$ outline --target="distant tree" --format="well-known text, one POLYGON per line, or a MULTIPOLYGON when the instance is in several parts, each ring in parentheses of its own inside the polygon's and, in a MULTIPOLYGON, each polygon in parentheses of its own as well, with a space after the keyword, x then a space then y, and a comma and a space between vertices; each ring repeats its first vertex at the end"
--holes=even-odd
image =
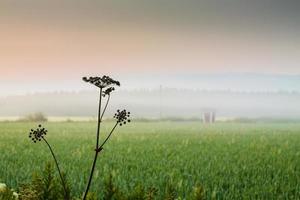
POLYGON ((44 122, 48 121, 47 117, 41 112, 35 112, 37 113, 33 113, 23 116, 25 117, 21 117, 18 121, 27 122, 44 122))

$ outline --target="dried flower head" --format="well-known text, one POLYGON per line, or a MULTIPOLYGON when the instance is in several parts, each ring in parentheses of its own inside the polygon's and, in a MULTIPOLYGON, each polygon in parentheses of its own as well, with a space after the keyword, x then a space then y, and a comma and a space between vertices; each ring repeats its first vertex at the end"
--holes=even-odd
POLYGON ((35 144, 38 140, 39 141, 43 140, 41 139, 45 137, 43 136, 46 135, 48 131, 44 128, 43 129, 42 125, 38 125, 38 128, 36 130, 32 129, 31 130, 29 134, 29 138, 31 138, 31 139, 35 144))
POLYGON ((105 75, 101 77, 92 77, 86 78, 88 77, 83 77, 83 81, 90 83, 100 88, 104 88, 109 87, 114 85, 119 86, 120 86, 120 82, 113 79, 108 76, 105 75))
POLYGON ((116 114, 115 112, 114 118, 118 120, 117 121, 121 127, 124 124, 129 123, 132 121, 128 118, 130 117, 130 112, 127 112, 125 109, 121 111, 119 110, 118 109, 116 114))
POLYGON ((108 88, 104 91, 102 96, 105 97, 106 95, 110 95, 111 92, 115 90, 115 88, 114 87, 110 87, 108 88))

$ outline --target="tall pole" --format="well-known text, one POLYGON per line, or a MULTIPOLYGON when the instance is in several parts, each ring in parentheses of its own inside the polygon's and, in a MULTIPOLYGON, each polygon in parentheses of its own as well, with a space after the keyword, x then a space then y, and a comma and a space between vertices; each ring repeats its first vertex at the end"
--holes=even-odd
POLYGON ((162 85, 160 85, 159 94, 159 102, 160 100, 159 104, 160 114, 160 119, 162 119, 162 85))

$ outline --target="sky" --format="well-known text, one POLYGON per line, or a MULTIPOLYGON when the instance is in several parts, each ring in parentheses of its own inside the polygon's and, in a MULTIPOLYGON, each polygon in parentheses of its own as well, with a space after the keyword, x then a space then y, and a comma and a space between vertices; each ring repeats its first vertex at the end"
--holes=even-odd
POLYGON ((284 84, 300 74, 300 3, 296 0, 254 0, 250 1, 240 0, 124 0, 120 1, 114 0, 107 1, 95 0, 0 0, 0 96, 45 90, 67 90, 86 89, 79 85, 81 76, 108 74, 129 81, 132 87, 147 87, 153 82, 158 85, 156 77, 171 77, 170 82, 176 83, 176 76, 181 75, 182 84, 192 75, 198 74, 200 79, 204 75, 237 74, 235 79, 242 81, 241 74, 259 74, 258 78, 267 74, 281 75, 285 78, 280 81, 284 84), (150 84, 139 84, 144 81, 150 84))

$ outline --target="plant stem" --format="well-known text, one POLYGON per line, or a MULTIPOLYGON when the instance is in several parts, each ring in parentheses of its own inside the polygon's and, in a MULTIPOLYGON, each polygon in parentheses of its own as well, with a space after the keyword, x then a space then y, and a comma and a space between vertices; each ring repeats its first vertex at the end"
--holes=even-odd
POLYGON ((108 98, 106 102, 106 104, 104 108, 100 119, 101 119, 102 122, 102 119, 107 108, 110 98, 110 94, 109 93, 108 98))
POLYGON ((108 140, 112 134, 119 123, 120 122, 117 122, 107 137, 104 141, 100 146, 99 148, 101 151, 102 148, 108 140))
POLYGON ((90 187, 94 171, 96 164, 97 159, 99 151, 98 152, 99 142, 100 129, 101 121, 101 107, 102 101, 101 103, 102 99, 102 88, 100 88, 99 106, 98 114, 98 118, 97 135, 96 141, 95 156, 93 161, 92 168, 90 174, 89 179, 86 190, 84 195, 83 200, 86 200, 87 195, 90 187))
POLYGON ((42 138, 45 142, 49 148, 52 155, 55 161, 56 166, 59 173, 60 177, 63 187, 65 194, 65 199, 67 199, 67 193, 66 186, 64 180, 62 176, 61 169, 60 171, 59 165, 53 150, 52 149, 50 145, 45 138, 42 138))
POLYGON ((102 96, 102 88, 100 88, 99 103, 98 118, 97 134, 96 149, 98 148, 99 144, 100 131, 101 119, 101 112, 102 96))

